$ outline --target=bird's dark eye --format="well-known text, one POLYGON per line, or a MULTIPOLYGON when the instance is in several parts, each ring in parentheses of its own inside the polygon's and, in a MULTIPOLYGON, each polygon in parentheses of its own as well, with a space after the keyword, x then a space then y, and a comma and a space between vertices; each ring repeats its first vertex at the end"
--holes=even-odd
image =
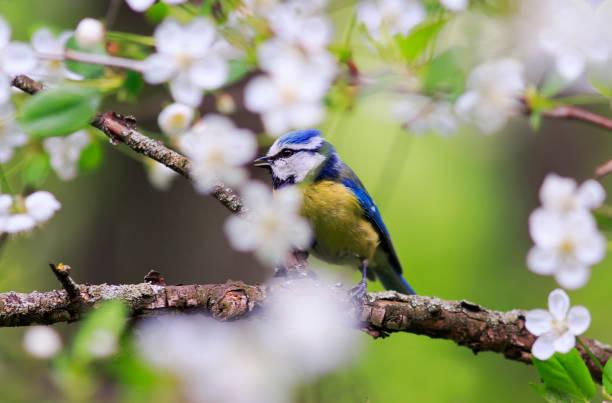
POLYGON ((290 149, 284 149, 280 151, 279 156, 283 158, 286 158, 292 156, 295 152, 294 150, 290 149))

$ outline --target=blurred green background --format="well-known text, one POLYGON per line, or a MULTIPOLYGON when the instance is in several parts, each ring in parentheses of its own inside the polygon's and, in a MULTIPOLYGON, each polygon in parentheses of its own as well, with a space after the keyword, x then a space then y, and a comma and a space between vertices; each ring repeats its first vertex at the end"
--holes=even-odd
MULTIPOLYGON (((351 113, 332 113, 321 127, 344 159, 357 172, 380 207, 409 280, 418 293, 449 299, 468 299, 493 309, 545 307, 547 294, 557 286, 552 278, 536 276, 527 270, 524 259, 531 244, 528 233, 528 215, 538 204, 537 191, 546 174, 552 172, 582 180, 592 177, 595 166, 610 158, 611 134, 576 122, 545 121, 540 132, 534 133, 520 116, 504 132, 488 137, 465 130, 452 137, 417 136, 404 132, 388 116, 395 99, 383 93, 365 97, 351 113)), ((170 283, 206 283, 237 279, 253 282, 263 280, 267 273, 249 256, 232 252, 220 229, 227 212, 215 200, 196 194, 186 181, 179 179, 168 192, 158 192, 149 185, 142 164, 117 151, 117 147, 104 144, 104 162, 98 170, 65 184, 52 177, 43 187, 54 193, 64 206, 48 225, 28 236, 7 240, 0 251, 0 291, 28 291, 58 288, 46 264, 60 261, 70 264, 77 282, 106 283, 139 282, 150 268, 159 270, 170 283)), ((305 388, 302 401, 349 402, 497 402, 540 401, 527 384, 538 381, 535 369, 488 352, 475 355, 468 349, 422 336, 398 334, 384 340, 372 340, 364 335, 364 351, 353 367, 305 388)), ((46 363, 28 357, 21 348, 22 329, 0 329, 0 401, 53 401, 54 394, 46 363)), ((27 41, 30 26, 47 25, 70 29, 84 16, 103 17, 109 4, 105 1, 0 1, 0 12, 12 25, 15 37, 27 41)), ((569 293, 573 304, 586 305, 592 313, 592 324, 586 335, 612 343, 609 296, 612 279, 612 262, 609 258, 593 269, 592 279, 585 288, 569 293)), ((156 131, 155 117, 168 97, 162 89, 138 104, 106 106, 138 117, 142 126, 156 131)), ((122 6, 114 29, 150 33, 152 27, 122 6)), ((354 2, 342 2, 333 15, 342 26, 354 2)), ((58 325, 62 332, 70 335, 75 325, 58 325)), ((612 176, 602 181, 608 192, 612 192, 612 176)), ((237 125, 254 125, 250 116, 237 125)), ((366 58, 364 51, 357 54, 357 63, 366 58)), ((261 171, 252 174, 267 181, 261 171)))

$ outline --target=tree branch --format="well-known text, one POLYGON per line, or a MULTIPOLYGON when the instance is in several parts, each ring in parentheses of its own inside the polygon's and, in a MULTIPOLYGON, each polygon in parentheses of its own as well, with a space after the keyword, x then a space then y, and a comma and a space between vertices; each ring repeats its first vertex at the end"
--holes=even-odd
POLYGON ((542 112, 542 116, 549 118, 572 120, 582 121, 601 128, 612 130, 612 119, 606 117, 575 106, 560 106, 553 109, 542 112))
MULTIPOLYGON (((266 289, 260 286, 251 286, 238 281, 224 284, 170 286, 146 283, 127 285, 77 285, 80 298, 73 298, 64 290, 25 294, 12 292, 0 294, 0 326, 21 326, 76 321, 88 310, 104 300, 121 299, 129 308, 132 316, 139 317, 174 310, 196 310, 208 313, 218 320, 234 320, 246 316, 258 308, 265 301, 266 289)), ((361 319, 372 335, 383 335, 394 332, 406 332, 450 340, 475 352, 490 351, 503 354, 506 358, 531 364, 530 350, 535 338, 524 327, 524 312, 516 310, 507 312, 492 311, 467 301, 449 301, 423 296, 407 296, 393 292, 368 294, 361 311, 361 319)), ((136 152, 151 158, 190 179, 190 161, 185 157, 137 131, 134 118, 110 112, 97 115, 91 124, 105 133, 114 142, 122 142, 136 152)), ((612 120, 573 106, 563 106, 543 113, 544 117, 577 120, 612 130, 612 120)), ((236 213, 244 211, 239 196, 230 188, 219 183, 212 195, 231 211, 236 213)), ((584 343, 603 364, 612 356, 612 347, 592 339, 584 339, 584 343)), ((22 75, 13 78, 12 85, 30 94, 34 94, 44 89, 41 83, 22 75)), ((580 350, 594 378, 601 383, 602 371, 579 345, 580 350)))
MULTIPOLYGON (((78 285, 79 299, 71 299, 65 290, 55 290, 47 292, 34 292, 27 294, 11 292, 0 294, 0 326, 22 326, 77 321, 86 312, 101 302, 113 299, 121 300, 127 305, 132 317, 144 317, 172 311, 194 311, 206 313, 221 321, 241 319, 255 312, 265 303, 266 295, 274 291, 269 288, 230 281, 224 284, 165 286, 148 283, 124 285, 78 285)), ((508 359, 531 364, 530 350, 535 338, 524 327, 524 311, 515 310, 507 312, 493 311, 467 301, 448 301, 426 296, 408 296, 388 291, 368 294, 360 312, 361 320, 370 332, 379 335, 396 332, 405 332, 454 341, 458 345, 468 347, 475 353, 486 351, 499 353, 508 359)), ((603 364, 612 356, 612 347, 591 339, 584 339, 585 343, 603 364)), ((594 378, 601 383, 601 371, 582 349, 578 346, 594 378)))
MULTIPOLYGON (((191 179, 190 173, 191 163, 185 156, 165 146, 162 142, 149 138, 135 129, 136 121, 133 117, 121 115, 115 112, 108 112, 104 113, 98 113, 91 123, 92 126, 100 130, 108 136, 113 143, 122 142, 137 153, 150 158, 168 167, 186 178, 191 179)), ((239 213, 244 211, 242 201, 236 192, 223 184, 219 183, 210 194, 232 212, 239 213)), ((12 81, 13 86, 33 95, 40 91, 44 90, 44 85, 24 75, 18 75, 12 81)))

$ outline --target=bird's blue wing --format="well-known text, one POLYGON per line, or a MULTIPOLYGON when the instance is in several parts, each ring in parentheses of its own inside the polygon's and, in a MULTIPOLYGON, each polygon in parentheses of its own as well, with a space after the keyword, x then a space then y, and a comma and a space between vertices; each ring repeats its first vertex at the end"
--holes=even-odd
POLYGON ((350 189, 357 199, 363 211, 365 218, 372 223, 380 238, 380 246, 385 254, 388 264, 381 267, 376 267, 376 275, 387 289, 391 289, 408 294, 415 294, 415 292, 402 275, 402 268, 390 238, 389 233, 377 207, 361 182, 352 171, 349 171, 342 180, 343 185, 350 189))
POLYGON ((351 178, 349 177, 342 180, 343 185, 350 189, 357 198, 365 216, 374 226, 379 235, 381 247, 388 253, 391 265, 398 274, 402 272, 401 266, 398 259, 391 241, 389 233, 377 207, 370 196, 367 192, 359 179, 355 177, 351 178))

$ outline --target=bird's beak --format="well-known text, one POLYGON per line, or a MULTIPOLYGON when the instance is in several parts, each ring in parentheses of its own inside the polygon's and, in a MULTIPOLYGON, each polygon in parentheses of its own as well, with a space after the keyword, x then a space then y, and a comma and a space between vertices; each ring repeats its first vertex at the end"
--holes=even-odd
POLYGON ((263 156, 254 160, 253 165, 256 167, 270 167, 270 161, 268 157, 267 156, 263 156))

